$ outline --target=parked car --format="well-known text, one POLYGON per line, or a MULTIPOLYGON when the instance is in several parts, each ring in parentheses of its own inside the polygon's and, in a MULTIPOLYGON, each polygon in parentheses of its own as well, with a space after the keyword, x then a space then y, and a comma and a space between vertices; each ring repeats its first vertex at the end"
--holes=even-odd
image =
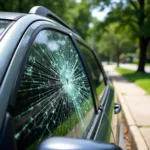
POLYGON ((41 150, 60 149, 95 149, 120 150, 118 143, 119 128, 118 124, 114 124, 113 117, 117 118, 116 114, 120 112, 120 105, 114 102, 114 90, 111 83, 107 77, 102 66, 96 54, 82 39, 79 35, 57 16, 49 10, 41 6, 35 6, 30 10, 29 14, 2 12, 0 14, 0 150, 33 150, 37 149, 41 150), (52 19, 47 18, 48 14, 52 19), (113 144, 108 144, 108 142, 115 143, 113 144))

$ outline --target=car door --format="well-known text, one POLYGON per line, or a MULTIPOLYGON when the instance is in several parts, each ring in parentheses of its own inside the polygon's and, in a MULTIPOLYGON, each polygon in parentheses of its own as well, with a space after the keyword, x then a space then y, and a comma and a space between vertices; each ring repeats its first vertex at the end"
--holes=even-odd
POLYGON ((9 84, 9 89, 8 96, 10 99, 4 121, 0 138, 0 145, 1 149, 22 149, 35 149, 40 142, 49 136, 68 136, 82 138, 89 138, 98 140, 109 141, 105 139, 106 134, 108 139, 110 131, 106 122, 101 119, 103 115, 102 110, 98 110, 97 107, 95 91, 91 80, 91 76, 85 62, 81 59, 81 55, 70 34, 65 30, 59 26, 58 29, 56 26, 44 21, 39 21, 32 24, 22 37, 18 45, 10 64, 6 79, 7 86, 3 90, 6 95, 9 84), (103 130, 99 121, 104 123, 106 132, 103 134, 99 132, 103 130), (102 138, 95 138, 100 137, 102 138))
POLYGON ((83 58, 87 63, 93 82, 92 82, 94 89, 97 92, 93 92, 96 94, 96 102, 98 106, 97 108, 102 111, 102 113, 99 121, 97 121, 97 126, 95 130, 95 135, 94 133, 93 139, 100 141, 111 142, 115 143, 116 142, 117 142, 114 135, 112 126, 111 125, 114 108, 114 91, 102 67, 102 66, 98 60, 98 59, 94 51, 90 50, 88 46, 81 40, 78 40, 77 38, 77 44, 81 52, 83 58))
POLYGON ((50 136, 65 136, 82 138, 86 138, 88 132, 93 120, 95 117, 95 107, 93 95, 92 91, 86 71, 83 63, 80 58, 80 56, 70 36, 63 31, 58 29, 53 29, 48 25, 46 26, 42 26, 35 31, 30 43, 26 49, 22 64, 17 77, 16 76, 15 95, 15 105, 12 109, 13 113, 12 117, 13 123, 14 135, 18 149, 35 149, 39 143, 45 139, 50 136))

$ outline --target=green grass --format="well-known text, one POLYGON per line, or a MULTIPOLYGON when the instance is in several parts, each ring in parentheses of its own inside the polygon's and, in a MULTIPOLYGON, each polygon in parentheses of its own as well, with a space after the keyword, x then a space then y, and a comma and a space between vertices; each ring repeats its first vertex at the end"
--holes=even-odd
POLYGON ((147 63, 146 66, 150 66, 150 63, 147 63))
POLYGON ((150 74, 136 73, 135 71, 127 69, 121 68, 116 68, 116 72, 117 71, 122 75, 128 79, 129 81, 133 82, 137 85, 144 89, 149 95, 150 93, 150 74))

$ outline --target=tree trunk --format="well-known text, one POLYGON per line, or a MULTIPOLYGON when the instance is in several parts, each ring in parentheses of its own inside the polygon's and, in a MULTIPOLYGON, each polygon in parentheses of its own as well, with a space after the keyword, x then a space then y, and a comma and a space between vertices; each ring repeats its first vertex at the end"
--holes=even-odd
POLYGON ((120 48, 117 48, 117 67, 120 67, 120 48))
POLYGON ((108 60, 107 64, 110 64, 110 53, 108 53, 108 60))
POLYGON ((146 58, 146 53, 149 40, 148 38, 140 37, 140 41, 139 45, 140 43, 140 47, 139 62, 137 72, 141 72, 144 73, 145 71, 144 66, 145 68, 146 58))
POLYGON ((0 1, 1 12, 2 11, 6 11, 5 6, 5 2, 4 1, 0 1))
MULTIPOLYGON (((139 44, 140 48, 139 61, 137 72, 141 72, 143 73, 146 71, 144 70, 146 59, 146 52, 149 40, 148 38, 144 37, 144 35, 141 35, 139 38, 139 44)), ((145 14, 144 10, 145 4, 145 0, 139 0, 138 3, 139 1, 140 11, 139 20, 138 18, 139 22, 138 26, 139 24, 139 30, 142 31, 142 28, 146 25, 144 24, 145 14)))
POLYGON ((23 12, 22 7, 22 0, 18 0, 18 8, 19 12, 23 12))

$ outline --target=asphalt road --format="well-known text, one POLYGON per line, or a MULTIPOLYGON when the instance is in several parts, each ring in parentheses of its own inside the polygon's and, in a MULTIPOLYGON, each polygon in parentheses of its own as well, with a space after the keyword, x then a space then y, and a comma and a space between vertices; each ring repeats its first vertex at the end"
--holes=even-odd
MULTIPOLYGON (((125 68, 133 70, 137 70, 137 65, 131 64, 120 64, 121 69, 122 68, 125 68)), ((149 73, 150 73, 150 66, 145 66, 145 71, 149 73)))

